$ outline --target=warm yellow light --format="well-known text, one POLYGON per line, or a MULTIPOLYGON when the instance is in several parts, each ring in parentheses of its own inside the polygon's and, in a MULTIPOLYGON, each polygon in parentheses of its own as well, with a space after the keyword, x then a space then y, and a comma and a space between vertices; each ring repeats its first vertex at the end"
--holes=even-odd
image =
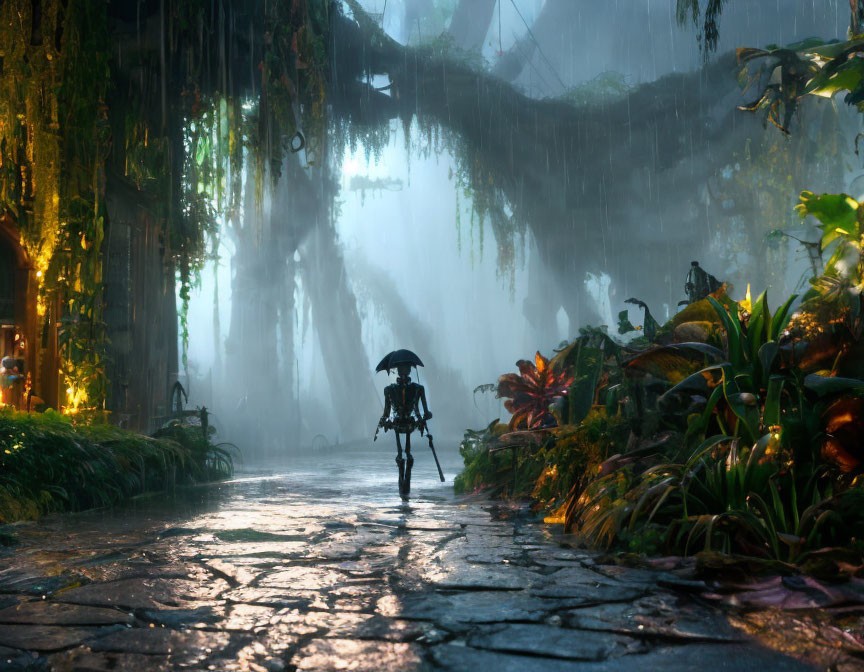
POLYGON ((743 301, 739 302, 739 306, 741 310, 748 313, 752 312, 751 291, 750 285, 748 282, 745 298, 743 301))
POLYGON ((39 278, 41 278, 43 275, 42 271, 40 270, 39 269, 36 273, 36 277, 39 278))
POLYGON ((87 401, 87 392, 82 388, 76 388, 73 383, 66 390, 67 404, 63 411, 66 414, 76 414, 87 401))

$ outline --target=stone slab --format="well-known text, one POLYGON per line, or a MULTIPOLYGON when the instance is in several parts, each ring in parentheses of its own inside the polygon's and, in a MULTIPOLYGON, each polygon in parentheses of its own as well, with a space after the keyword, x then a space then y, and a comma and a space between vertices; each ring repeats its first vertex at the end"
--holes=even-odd
POLYGON ((537 580, 537 575, 515 566, 501 565, 485 567, 463 566, 457 566, 431 571, 425 577, 434 587, 442 589, 467 590, 498 590, 502 591, 521 590, 528 587, 532 582, 537 580))
POLYGON ((472 591, 447 595, 432 593, 413 593, 400 598, 389 596, 378 601, 377 609, 382 615, 410 620, 422 620, 440 623, 461 622, 465 623, 526 622, 541 622, 549 612, 558 606, 557 602, 534 597, 522 592, 500 592, 472 591))
POLYGON ((646 653, 630 655, 599 662, 564 661, 556 659, 503 654, 454 645, 441 645, 431 649, 431 657, 436 669, 448 672, 478 671, 511 672, 631 672, 692 672, 697 669, 717 672, 817 672, 818 668, 758 646, 718 645, 696 645, 660 648, 646 653))
POLYGON ((594 669, 574 661, 513 655, 475 649, 464 646, 445 644, 431 648, 430 656, 436 670, 447 672, 579 672, 594 669))
POLYGON ((692 605, 680 605, 671 600, 668 606, 656 601, 644 600, 633 603, 621 603, 605 604, 568 611, 562 615, 563 621, 568 627, 585 630, 620 633, 688 641, 704 641, 737 642, 745 639, 744 635, 729 623, 723 614, 692 605))
POLYGON ((622 585, 606 584, 599 584, 595 585, 558 583, 553 582, 536 586, 530 590, 530 594, 539 597, 562 599, 567 599, 569 603, 578 602, 585 605, 600 604, 614 602, 630 602, 644 596, 646 592, 643 588, 622 585))
POLYGON ((213 598, 228 586, 221 578, 203 585, 199 583, 174 579, 125 579, 106 583, 94 583, 67 590, 58 595, 56 601, 87 606, 118 607, 129 610, 140 609, 162 609, 166 607, 189 608, 189 601, 203 601, 213 598))
POLYGON ((420 669, 421 659, 419 648, 414 644, 394 642, 374 642, 352 639, 317 639, 308 643, 292 658, 291 663, 298 671, 315 672, 341 672, 348 669, 354 672, 415 672, 420 669))
POLYGON ((118 631, 96 640, 89 645, 90 649, 96 652, 127 654, 138 654, 150 656, 168 656, 173 663, 185 665, 195 664, 224 649, 231 642, 228 633, 218 632, 184 631, 180 632, 164 628, 132 628, 118 631))
POLYGON ((632 638, 597 632, 583 632, 545 625, 519 624, 488 627, 473 633, 467 639, 467 644, 472 647, 519 654, 588 661, 598 661, 645 649, 644 645, 632 638))
POLYGON ((69 627, 49 625, 0 625, 0 646, 27 651, 54 652, 73 647, 83 642, 107 635, 115 630, 112 626, 107 628, 87 627, 69 627))
POLYGON ((169 661, 167 656, 162 656, 135 654, 122 654, 91 651, 89 648, 83 647, 52 655, 48 658, 53 672, 171 672, 174 668, 169 661))
POLYGON ((69 626, 95 626, 132 623, 133 618, 129 613, 115 609, 85 606, 38 600, 40 601, 23 602, 16 606, 0 610, 0 624, 62 625, 69 626))

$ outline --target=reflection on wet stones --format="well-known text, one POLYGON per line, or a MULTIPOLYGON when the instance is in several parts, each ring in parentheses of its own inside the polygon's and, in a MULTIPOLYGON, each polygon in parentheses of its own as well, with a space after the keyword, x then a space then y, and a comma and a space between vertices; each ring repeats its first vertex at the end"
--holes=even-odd
POLYGON ((233 586, 249 584, 259 576, 261 572, 254 571, 247 566, 239 565, 219 559, 202 560, 203 566, 233 586))
POLYGON ((293 591, 283 589, 246 587, 227 592, 222 596, 231 603, 257 605, 280 609, 287 608, 309 608, 314 602, 320 598, 319 594, 313 591, 293 591))
MULTIPOLYGON (((516 513, 495 521, 476 504, 454 503, 431 467, 425 478, 418 459, 415 498, 404 508, 391 488, 356 480, 359 471, 341 469, 337 477, 319 462, 304 475, 247 479, 217 486, 219 494, 187 516, 156 499, 136 503, 136 510, 50 518, 41 523, 20 526, 21 552, 0 551, 0 669, 25 670, 37 658, 55 672, 166 672, 182 669, 198 672, 279 672, 292 670, 461 671, 587 670, 592 672, 689 670, 693 659, 705 667, 734 670, 802 670, 779 654, 750 645, 722 611, 700 605, 681 577, 600 564, 590 553, 559 546, 563 541, 516 513), (329 498, 333 491, 352 493, 329 498)), ((364 473, 380 473, 392 467, 392 457, 375 453, 364 473)))
POLYGON ((194 631, 177 631, 165 628, 131 628, 117 631, 100 638, 89 644, 90 650, 114 653, 124 653, 171 656, 177 663, 188 664, 200 662, 216 651, 223 650, 230 640, 228 633, 221 633, 194 631))
POLYGON ((57 596, 57 601, 73 604, 96 606, 115 606, 127 609, 158 609, 167 607, 188 608, 192 602, 201 602, 214 598, 223 592, 229 586, 222 579, 212 578, 205 583, 182 580, 148 579, 130 579, 106 583, 96 583, 66 590, 57 596))
POLYGON ((298 652, 291 662, 299 670, 313 672, 333 672, 347 670, 354 672, 415 672, 421 664, 420 650, 416 645, 405 643, 379 642, 345 639, 319 639, 311 642, 298 652))
POLYGON ((414 641, 431 633, 433 629, 431 625, 403 620, 386 618, 379 615, 355 613, 325 612, 302 613, 296 611, 279 614, 272 620, 273 625, 284 625, 295 634, 319 634, 324 637, 353 639, 399 641, 403 642, 414 641))
POLYGON ((500 566, 484 566, 480 567, 472 566, 436 568, 428 572, 425 577, 427 581, 437 588, 442 589, 475 590, 497 590, 506 591, 523 589, 537 579, 537 574, 525 570, 518 567, 504 565, 500 566))
POLYGON ((299 567, 282 568, 272 572, 263 577, 258 583, 262 588, 283 588, 293 590, 318 590, 335 585, 345 580, 341 573, 313 567, 297 566, 299 567))

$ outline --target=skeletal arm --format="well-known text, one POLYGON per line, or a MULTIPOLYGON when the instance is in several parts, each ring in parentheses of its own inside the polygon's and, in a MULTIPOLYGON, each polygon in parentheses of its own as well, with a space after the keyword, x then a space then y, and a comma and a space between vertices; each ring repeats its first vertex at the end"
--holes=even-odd
MULTIPOLYGON (((433 417, 431 412, 429 411, 426 397, 425 388, 422 386, 420 386, 419 400, 422 404, 423 410, 423 414, 422 418, 425 420, 431 419, 433 417)), ((419 417, 419 411, 418 414, 419 417)))
POLYGON ((379 427, 385 427, 386 431, 386 424, 391 414, 391 398, 390 391, 389 387, 384 389, 384 402, 385 400, 384 409, 381 418, 379 421, 379 427))

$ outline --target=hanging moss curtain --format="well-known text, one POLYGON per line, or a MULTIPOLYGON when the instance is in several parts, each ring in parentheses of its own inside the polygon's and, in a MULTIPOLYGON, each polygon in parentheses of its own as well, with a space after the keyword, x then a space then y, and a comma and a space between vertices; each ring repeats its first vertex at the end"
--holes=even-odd
POLYGON ((101 405, 105 393, 101 247, 104 228, 103 202, 103 167, 109 140, 104 100, 108 77, 108 35, 105 3, 88 0, 5 1, 0 9, 0 207, 14 218, 22 234, 22 243, 34 265, 39 283, 38 314, 44 324, 50 306, 59 305, 59 346, 68 405, 73 408, 90 403, 101 405))

